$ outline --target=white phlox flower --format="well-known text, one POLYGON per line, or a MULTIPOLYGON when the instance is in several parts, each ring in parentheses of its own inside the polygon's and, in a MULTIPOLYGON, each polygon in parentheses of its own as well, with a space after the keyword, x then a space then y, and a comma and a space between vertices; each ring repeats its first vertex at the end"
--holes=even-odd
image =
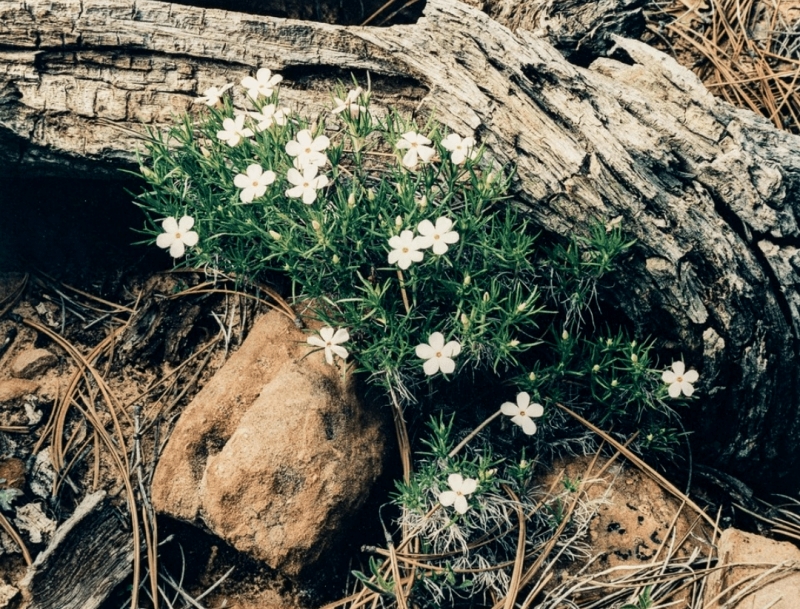
POLYGON ((261 68, 256 72, 256 77, 248 76, 242 79, 241 84, 247 91, 248 96, 253 99, 258 99, 259 96, 270 97, 273 93, 276 86, 282 81, 282 77, 278 74, 273 74, 268 68, 261 68))
POLYGON ((286 143, 285 150, 289 156, 295 157, 293 163, 297 169, 302 169, 310 166, 323 167, 328 161, 327 156, 321 152, 326 150, 330 144, 329 138, 325 135, 321 135, 314 138, 310 130, 306 129, 297 133, 296 139, 286 143))
POLYGON ((317 191, 325 187, 328 183, 328 178, 324 175, 317 175, 318 171, 318 166, 311 165, 303 169, 303 173, 294 168, 290 168, 287 173, 287 180, 295 187, 285 190, 286 196, 292 198, 302 198, 303 203, 307 204, 311 204, 317 199, 317 191))
POLYGON ((346 348, 339 345, 349 340, 349 331, 345 328, 340 328, 334 331, 333 327, 325 326, 319 330, 319 336, 313 335, 308 337, 307 343, 311 345, 323 348, 326 360, 329 365, 333 365, 333 356, 335 355, 346 360, 349 354, 346 348))
POLYGON ((399 268, 403 270, 408 269, 412 262, 420 262, 423 258, 423 253, 419 251, 423 244, 418 236, 415 237, 412 231, 408 230, 404 230, 398 235, 391 237, 388 242, 392 250, 389 252, 388 259, 389 264, 397 264, 399 268))
POLYGON ((700 374, 695 370, 685 371, 685 365, 683 361, 674 361, 671 366, 672 370, 667 370, 662 373, 662 381, 669 385, 668 392, 671 398, 678 398, 682 393, 688 397, 692 395, 694 390, 693 384, 698 380, 700 374))
POLYGON ((276 178, 276 174, 270 170, 264 171, 260 165, 251 163, 243 174, 237 174, 234 178, 234 185, 242 190, 240 193, 240 200, 245 203, 249 203, 265 194, 267 186, 275 182, 276 178))
POLYGON ((477 151, 474 150, 476 140, 472 137, 461 138, 457 133, 451 133, 441 141, 442 146, 446 149, 451 152, 451 160, 453 164, 460 165, 464 163, 467 158, 474 159, 477 155, 477 151))
POLYGON ((430 335, 428 344, 420 344, 416 346, 415 351, 418 358, 426 360, 423 365, 423 369, 426 375, 431 376, 440 371, 445 374, 449 374, 455 371, 455 363, 452 358, 458 356, 461 350, 461 345, 456 341, 450 341, 445 344, 444 336, 439 332, 435 332, 430 335))
POLYGON ((332 111, 333 114, 338 114, 347 110, 351 117, 355 117, 361 112, 366 111, 366 107, 358 104, 358 99, 362 92, 362 87, 358 87, 348 92, 344 100, 334 96, 334 101, 336 105, 332 111))
POLYGON ((162 223, 162 227, 165 232, 157 236, 156 242, 157 246, 165 249, 169 248, 170 255, 174 258, 179 258, 184 255, 186 246, 191 247, 197 244, 199 239, 198 233, 191 230, 195 222, 193 218, 189 216, 184 216, 177 220, 173 217, 165 218, 162 223))
POLYGON ((402 150, 407 150, 402 160, 402 164, 409 169, 414 169, 420 160, 426 163, 431 160, 435 152, 434 148, 430 146, 431 140, 416 132, 411 131, 402 135, 401 139, 396 144, 396 148, 402 150))
POLYGON ((464 479, 462 475, 457 473, 453 473, 448 476, 448 484, 451 490, 440 493, 439 497, 439 501, 443 506, 448 507, 452 505, 459 514, 463 514, 467 512, 469 508, 467 495, 471 494, 477 490, 477 480, 470 478, 464 479))
POLYGON ((543 406, 537 403, 530 404, 530 395, 526 392, 520 392, 516 398, 516 403, 506 402, 501 405, 501 412, 506 415, 512 417, 511 420, 522 428, 523 432, 528 435, 536 434, 537 428, 533 418, 542 416, 544 412, 543 406))
POLYGON ((203 103, 210 107, 213 107, 219 104, 221 100, 221 96, 234 85, 232 83, 228 83, 220 87, 212 86, 205 90, 202 95, 194 99, 198 103, 203 103))
POLYGON ((420 234, 420 239, 423 244, 421 247, 426 248, 432 247, 434 254, 441 255, 447 252, 449 244, 453 244, 459 241, 459 234, 451 229, 454 223, 448 218, 443 216, 436 219, 435 225, 427 219, 420 222, 417 229, 420 234))
POLYGON ((238 145, 243 138, 253 137, 254 134, 252 130, 244 127, 245 115, 240 114, 233 118, 225 118, 223 121, 223 130, 217 133, 217 137, 221 140, 226 142, 229 146, 234 147, 238 145))
POLYGON ((249 116, 256 121, 256 131, 261 132, 269 128, 274 124, 280 126, 285 126, 288 120, 289 109, 284 107, 279 108, 274 104, 268 104, 262 108, 259 112, 248 112, 249 116))

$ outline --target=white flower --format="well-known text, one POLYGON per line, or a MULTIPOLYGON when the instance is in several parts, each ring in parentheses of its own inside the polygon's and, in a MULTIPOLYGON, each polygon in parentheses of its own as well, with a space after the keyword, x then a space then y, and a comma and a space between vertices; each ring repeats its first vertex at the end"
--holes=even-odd
POLYGON ((226 118, 223 121, 223 130, 217 133, 217 137, 221 140, 227 142, 229 146, 234 147, 239 144, 242 138, 252 137, 254 134, 252 130, 244 127, 245 115, 239 114, 234 119, 226 118))
POLYGON ((434 332, 429 337, 429 344, 421 344, 417 345, 415 350, 417 357, 427 360, 422 366, 426 375, 431 376, 440 371, 445 374, 452 373, 455 369, 455 363, 452 358, 456 356, 460 353, 461 347, 457 341, 451 341, 445 344, 443 335, 439 332, 434 332))
POLYGON ((441 255, 447 252, 448 248, 448 244, 453 244, 459 241, 459 234, 455 231, 450 230, 453 225, 453 221, 446 217, 439 217, 436 221, 435 225, 426 219, 420 222, 418 226, 418 230, 421 235, 420 239, 423 244, 422 248, 432 247, 434 254, 441 255))
POLYGON ((205 90, 202 95, 196 98, 195 101, 199 103, 203 103, 210 107, 215 106, 220 103, 222 94, 232 87, 233 83, 228 83, 220 88, 213 86, 205 90))
POLYGON ((530 395, 526 392, 520 392, 516 398, 516 404, 510 402, 506 402, 501 405, 501 412, 506 415, 511 416, 511 420, 522 427, 524 433, 528 435, 536 434, 537 426, 531 417, 541 417, 545 411, 539 403, 530 404, 530 395))
POLYGON ((448 484, 451 490, 440 493, 439 498, 440 503, 446 507, 454 505, 456 511, 460 514, 466 513, 469 508, 469 505, 466 496, 474 492, 477 488, 477 480, 470 478, 464 479, 461 474, 456 473, 448 475, 448 484))
POLYGON ((694 390, 693 384, 698 380, 699 376, 698 372, 694 370, 685 371, 685 364, 681 361, 674 361, 671 366, 672 370, 667 370, 663 372, 662 377, 663 382, 670 384, 668 390, 670 397, 675 398, 679 397, 682 393, 688 397, 692 395, 694 390))
POLYGON ((294 166, 298 169, 302 169, 306 167, 313 166, 321 167, 325 165, 328 159, 322 152, 327 149, 330 144, 329 138, 323 135, 313 138, 310 130, 306 129, 297 133, 296 140, 288 141, 284 149, 290 156, 295 157, 294 162, 294 166))
POLYGON ((394 249, 389 252, 388 259, 389 264, 397 264, 399 268, 404 270, 408 268, 412 262, 420 262, 423 258, 423 253, 419 250, 422 245, 419 237, 415 237, 412 231, 408 230, 403 230, 400 235, 391 237, 388 242, 390 247, 394 249))
POLYGON ((262 108, 259 112, 248 112, 249 116, 257 122, 256 129, 259 132, 266 130, 274 124, 281 126, 286 125, 288 119, 289 109, 284 107, 279 108, 274 104, 268 104, 262 108))
POLYGON ((249 203, 265 194, 267 186, 275 182, 276 174, 270 170, 264 171, 259 164, 251 164, 247 168, 244 174, 237 174, 234 178, 234 185, 239 188, 243 189, 240 194, 240 200, 245 203, 249 203))
POLYGON ((339 346, 350 339, 348 330, 344 328, 340 328, 335 331, 332 327, 327 326, 320 329, 319 336, 310 336, 307 340, 308 344, 315 346, 324 348, 326 361, 332 366, 334 354, 346 360, 349 354, 346 348, 339 346))
POLYGON ((328 178, 324 175, 317 176, 318 171, 318 167, 313 165, 304 168, 302 175, 296 168, 290 168, 287 173, 287 180, 295 186, 285 191, 286 196, 293 198, 301 198, 305 204, 311 204, 317 199, 317 190, 324 188, 328 183, 328 178))
POLYGON ((332 111, 333 114, 337 114, 347 110, 351 117, 355 117, 361 112, 366 111, 366 107, 358 104, 358 99, 362 92, 361 86, 349 91, 344 100, 334 96, 335 107, 332 111))
POLYGON ((403 134, 401 139, 396 143, 396 148, 403 150, 408 150, 403 157, 402 162, 404 166, 410 169, 414 169, 420 159, 424 162, 429 162, 436 151, 430 146, 431 140, 415 132, 411 131, 403 134))
POLYGON ((282 80, 282 76, 275 74, 273 75, 269 69, 262 68, 258 70, 255 78, 248 76, 242 79, 241 84, 247 91, 248 96, 253 99, 257 99, 261 95, 265 97, 272 96, 274 89, 282 80))
POLYGON ((172 257, 177 258, 184 256, 185 250, 185 246, 193 246, 197 244, 199 238, 197 232, 190 230, 194 224, 194 219, 189 216, 182 216, 178 222, 174 217, 165 218, 162 223, 162 227, 165 232, 157 236, 156 243, 158 247, 165 248, 169 248, 169 252, 172 257))
POLYGON ((457 134, 451 133, 441 141, 442 146, 446 149, 451 152, 451 160, 454 165, 462 165, 467 158, 473 159, 478 155, 474 149, 476 140, 472 137, 462 138, 457 134))

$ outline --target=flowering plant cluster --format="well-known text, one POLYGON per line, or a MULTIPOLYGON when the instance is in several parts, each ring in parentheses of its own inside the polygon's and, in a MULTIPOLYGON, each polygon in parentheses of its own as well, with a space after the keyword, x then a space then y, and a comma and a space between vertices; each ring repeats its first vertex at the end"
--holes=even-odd
MULTIPOLYGON (((501 540, 471 555, 467 545, 485 531, 501 528, 521 502, 527 513, 537 503, 527 487, 531 471, 523 447, 538 453, 592 448, 558 407, 565 404, 596 424, 612 424, 620 438, 641 430, 631 448, 671 451, 678 437, 673 406, 692 396, 699 375, 678 359, 665 371, 651 355, 653 343, 632 340, 622 331, 598 333, 593 319, 600 281, 615 270, 615 261, 630 248, 617 221, 591 227, 586 236, 544 240, 534 232, 524 211, 508 199, 512 169, 496 165, 472 134, 449 133, 433 122, 421 125, 392 111, 379 115, 371 110, 371 91, 360 88, 333 90, 330 112, 311 121, 279 103, 280 76, 263 67, 239 82, 213 85, 197 98, 198 111, 164 133, 152 132, 141 174, 148 185, 136 200, 148 217, 144 232, 179 264, 222 269, 243 278, 287 277, 296 296, 324 326, 306 337, 313 356, 346 370, 362 372, 406 405, 416 402, 423 412, 442 412, 450 383, 462 396, 482 380, 513 385, 515 398, 489 407, 495 412, 480 426, 482 448, 454 457, 449 444, 453 423, 433 422, 429 451, 411 479, 400 485, 397 500, 403 523, 419 531, 436 553, 459 555, 453 564, 467 570, 484 560, 508 560, 515 552, 501 540)), ((463 590, 502 590, 509 580, 506 571, 496 570, 490 578, 475 577, 463 590)), ((476 424, 465 413, 480 413, 486 402, 477 399, 456 409, 465 429, 476 424)))

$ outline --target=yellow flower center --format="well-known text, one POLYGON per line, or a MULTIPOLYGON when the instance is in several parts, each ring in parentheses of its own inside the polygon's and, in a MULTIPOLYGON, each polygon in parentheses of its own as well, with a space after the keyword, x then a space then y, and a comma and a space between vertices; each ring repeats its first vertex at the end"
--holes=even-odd
POLYGON ((310 183, 308 182, 303 182, 303 188, 308 188, 310 187, 310 183))
POLYGON ((438 240, 440 239, 440 235, 438 234, 434 234, 433 237, 434 240, 438 240))
POLYGON ((683 377, 681 376, 676 376, 676 382, 681 383, 683 383, 683 377))
POLYGON ((259 184, 258 180, 254 180, 252 183, 253 188, 254 187, 258 187, 259 185, 259 184))
POLYGON ((177 239, 181 239, 181 234, 180 232, 176 232, 175 234, 175 238, 177 239))
POLYGON ((407 247, 403 247, 402 250, 403 253, 407 253, 409 252, 409 248, 407 247))
POLYGON ((442 352, 438 351, 437 351, 435 355, 435 357, 440 358, 443 356, 442 352))

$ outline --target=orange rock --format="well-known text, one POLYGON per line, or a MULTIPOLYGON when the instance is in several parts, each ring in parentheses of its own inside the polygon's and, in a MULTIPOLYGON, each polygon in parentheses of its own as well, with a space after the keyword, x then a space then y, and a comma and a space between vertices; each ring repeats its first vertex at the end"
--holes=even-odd
POLYGON ((385 438, 375 409, 366 410, 356 399, 351 382, 343 382, 341 369, 325 364, 322 352, 310 354, 305 335, 280 313, 271 312, 257 321, 244 343, 198 394, 180 418, 157 467, 152 488, 152 501, 158 511, 189 522, 202 521, 209 529, 236 548, 293 577, 327 550, 341 523, 361 505, 382 468, 385 438))

